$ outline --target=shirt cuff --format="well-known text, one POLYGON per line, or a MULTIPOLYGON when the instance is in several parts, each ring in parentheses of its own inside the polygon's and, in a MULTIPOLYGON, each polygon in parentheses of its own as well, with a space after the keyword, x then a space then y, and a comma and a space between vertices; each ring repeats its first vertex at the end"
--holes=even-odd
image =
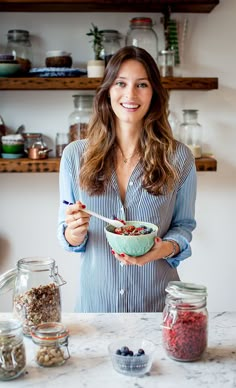
POLYGON ((175 268, 181 263, 179 262, 191 256, 192 252, 189 241, 184 237, 176 234, 174 233, 167 233, 167 235, 162 239, 165 241, 170 240, 174 240, 178 244, 180 248, 180 252, 176 256, 171 258, 167 258, 166 260, 171 267, 175 268))
POLYGON ((58 233, 58 238, 61 245, 65 250, 76 253, 85 252, 88 239, 88 232, 81 244, 77 246, 73 246, 66 240, 65 235, 65 230, 67 227, 67 225, 66 224, 62 224, 59 226, 58 233))

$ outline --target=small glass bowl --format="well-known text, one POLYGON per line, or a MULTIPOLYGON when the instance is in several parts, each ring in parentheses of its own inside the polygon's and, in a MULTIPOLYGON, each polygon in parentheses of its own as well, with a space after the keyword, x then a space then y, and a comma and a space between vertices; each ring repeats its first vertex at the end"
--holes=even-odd
POLYGON ((109 344, 108 349, 109 354, 111 358, 112 364, 115 370, 119 373, 130 376, 140 376, 144 375, 149 372, 152 366, 154 351, 155 353, 155 345, 150 340, 144 339, 122 338, 109 344), (133 355, 123 355, 117 354, 117 351, 122 351, 123 347, 128 347, 129 350, 133 352, 133 355), (145 354, 138 355, 140 349, 144 350, 145 354))

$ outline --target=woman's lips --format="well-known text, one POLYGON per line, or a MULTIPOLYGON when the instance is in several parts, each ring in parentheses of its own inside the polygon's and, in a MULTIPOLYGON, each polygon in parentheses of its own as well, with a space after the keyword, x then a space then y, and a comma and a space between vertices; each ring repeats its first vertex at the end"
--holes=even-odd
POLYGON ((141 105, 136 104, 128 103, 121 103, 122 106, 127 109, 136 109, 141 105))

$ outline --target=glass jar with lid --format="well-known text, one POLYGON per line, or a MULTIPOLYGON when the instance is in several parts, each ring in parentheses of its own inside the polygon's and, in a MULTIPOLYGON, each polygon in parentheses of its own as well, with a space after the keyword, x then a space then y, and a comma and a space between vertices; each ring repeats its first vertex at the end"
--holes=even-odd
POLYGON ((194 361, 200 359, 204 353, 207 347, 208 333, 208 314, 206 305, 207 303, 207 291, 205 286, 177 281, 170 281, 166 289, 167 294, 166 297, 165 307, 163 311, 162 336, 163 346, 168 356, 174 360, 183 361, 194 361))
POLYGON ((74 103, 74 110, 69 116, 69 142, 73 141, 86 138, 87 132, 87 127, 92 114, 93 102, 94 95, 73 95, 74 103))
POLYGON ((202 155, 202 127, 198 122, 198 110, 194 109, 187 109, 183 110, 183 123, 181 123, 180 128, 180 137, 181 141, 187 145, 191 150, 195 158, 200 158, 202 155))
POLYGON ((38 364, 43 367, 51 367, 63 365, 68 358, 69 360, 70 356, 68 346, 68 341, 69 333, 65 326, 60 323, 54 322, 48 323, 43 323, 33 327, 31 332, 32 336, 33 343, 35 344, 35 359, 38 364))
POLYGON ((173 50, 161 50, 159 53, 158 60, 160 75, 163 77, 172 77, 174 76, 175 56, 175 51, 173 50))
POLYGON ((157 63, 158 59, 158 38, 156 33, 153 28, 153 22, 151 18, 145 17, 136 17, 130 20, 129 30, 127 33, 125 42, 126 46, 133 46, 140 47, 144 49, 149 52, 157 63))
POLYGON ((102 36, 102 44, 103 48, 101 54, 101 55, 105 62, 105 67, 114 53, 120 49, 121 45, 120 46, 121 34, 116 30, 108 29, 106 30, 101 30, 102 36))
POLYGON ((0 323, 0 380, 5 381, 14 379, 20 376, 24 372, 26 365, 26 359, 25 346, 23 340, 22 324, 17 320, 12 319, 8 320, 1 320, 0 323))
POLYGON ((56 157, 61 157, 64 149, 68 143, 69 142, 68 133, 62 132, 58 132, 56 135, 56 157))
POLYGON ((60 286, 66 283, 58 272, 58 268, 54 259, 50 258, 31 257, 20 259, 17 263, 17 267, 0 276, 0 294, 13 289, 13 314, 22 324, 24 334, 31 337, 31 329, 32 327, 44 322, 60 322, 61 318, 61 299, 60 286))
POLYGON ((31 69, 32 65, 32 45, 31 43, 29 31, 17 29, 13 29, 8 31, 7 38, 8 39, 7 44, 6 50, 7 52, 12 54, 16 60, 20 63, 21 67, 21 71, 22 73, 26 73, 31 69))
POLYGON ((43 145, 43 137, 42 133, 34 133, 29 132, 27 133, 23 133, 22 135, 24 139, 24 152, 27 153, 28 153, 28 150, 36 143, 42 143, 43 145))

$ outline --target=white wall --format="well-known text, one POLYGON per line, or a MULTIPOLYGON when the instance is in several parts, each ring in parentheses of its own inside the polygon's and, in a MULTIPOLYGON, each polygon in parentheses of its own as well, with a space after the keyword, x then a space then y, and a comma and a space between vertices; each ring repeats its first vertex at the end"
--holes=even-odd
MULTIPOLYGON (((236 83, 235 71, 236 53, 235 46, 232 41, 235 35, 236 15, 236 0, 221 0, 219 5, 209 14, 172 15, 181 20, 188 15, 189 23, 189 32, 186 42, 184 61, 180 70, 184 76, 212 76, 219 77, 219 90, 206 92, 186 91, 171 92, 171 107, 182 121, 182 109, 187 108, 199 109, 199 122, 203 125, 204 133, 205 151, 213 152, 219 162, 217 172, 198 172, 198 192, 196 208, 196 215, 198 226, 194 233, 192 245, 194 255, 179 266, 179 270, 182 280, 205 284, 208 288, 208 306, 210 311, 235 310, 235 291, 236 255, 235 251, 236 187, 236 160, 235 156, 236 133, 235 129, 236 83)), ((55 258, 59 267, 59 271, 68 282, 62 289, 64 311, 73 311, 76 285, 79 269, 79 255, 66 253, 59 245, 56 238, 58 199, 58 173, 35 173, 17 174, 0 174, 0 273, 14 266, 18 259, 27 256, 50 256, 55 258)), ((126 34, 130 18, 144 14, 61 13, 0 13, 0 47, 5 45, 7 30, 15 28, 30 30, 34 47, 34 66, 44 65, 45 51, 52 49, 64 49, 72 52, 75 66, 83 66, 92 56, 91 46, 86 35, 92 21, 101 28, 117 28, 121 33, 126 34)), ((48 140, 52 145, 57 131, 68 131, 68 116, 73 109, 72 95, 75 91, 0 91, 0 113, 9 127, 14 130, 21 124, 25 125, 27 131, 39 131, 46 135, 48 140)), ((161 14, 145 14, 156 22, 155 28, 159 37, 160 49, 163 42, 162 30, 160 24, 161 14)), ((0 297, 0 311, 11 311, 11 293, 0 297)))

